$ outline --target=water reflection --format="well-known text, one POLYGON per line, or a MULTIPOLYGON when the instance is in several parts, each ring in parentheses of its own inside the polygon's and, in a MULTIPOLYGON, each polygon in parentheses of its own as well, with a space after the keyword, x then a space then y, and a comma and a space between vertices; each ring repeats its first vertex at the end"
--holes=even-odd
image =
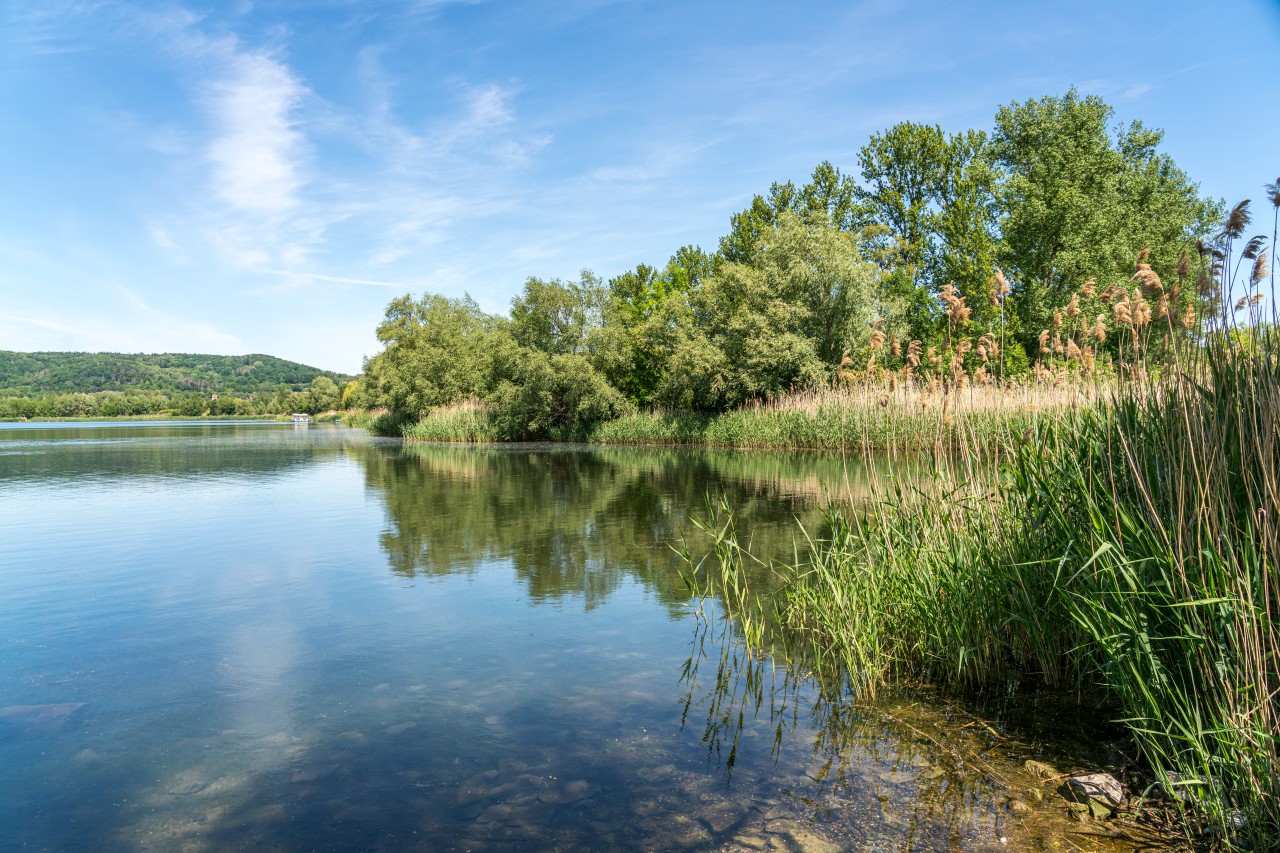
POLYGON ((402 448, 363 446, 347 448, 363 465, 368 488, 382 497, 388 511, 388 528, 379 538, 393 572, 408 578, 470 572, 493 560, 510 560, 535 602, 578 596, 589 609, 597 606, 627 579, 637 580, 670 606, 682 605, 688 595, 674 567, 675 551, 692 517, 703 515, 708 497, 721 495, 736 508, 740 521, 759 553, 783 555, 791 552, 796 518, 812 526, 820 522, 824 495, 844 488, 849 475, 842 459, 828 455, 736 454, 627 449, 561 448, 480 448, 439 445, 409 445, 402 448))
POLYGON ((167 426, 39 438, 0 460, 0 837, 13 848, 119 850, 675 850, 994 849, 1017 829, 1001 798, 1016 795, 1020 738, 996 718, 937 701, 849 707, 782 657, 749 655, 721 610, 695 619, 672 550, 711 496, 725 494, 758 553, 789 553, 796 519, 815 525, 827 490, 856 489, 860 477, 832 456, 554 448, 400 447, 343 430, 265 426, 166 433, 167 426), (969 721, 992 720, 994 736, 969 721))

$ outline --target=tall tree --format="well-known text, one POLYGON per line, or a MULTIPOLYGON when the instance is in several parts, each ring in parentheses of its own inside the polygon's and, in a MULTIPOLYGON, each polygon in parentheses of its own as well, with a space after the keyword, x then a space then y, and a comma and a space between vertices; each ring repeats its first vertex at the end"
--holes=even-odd
POLYGON ((996 113, 992 155, 1002 174, 1001 208, 1002 262, 1016 283, 1014 298, 1031 334, 1048 322, 1050 315, 1090 278, 1104 285, 1128 281, 1141 248, 1150 247, 1149 263, 1163 278, 1172 278, 1180 253, 1195 237, 1207 235, 1220 214, 1220 206, 1199 196, 1197 187, 1168 155, 1156 152, 1164 132, 1135 123, 1109 131, 1114 110, 1096 96, 1082 96, 1073 88, 1067 94, 1005 105, 996 113))
POLYGON ((531 276, 526 281, 522 295, 513 300, 511 312, 511 333, 520 345, 555 355, 566 354, 582 354, 587 353, 591 331, 601 326, 606 293, 602 280, 589 270, 583 270, 578 281, 566 282, 556 279, 546 282, 531 276))
POLYGON ((855 235, 833 228, 823 217, 806 219, 784 210, 776 224, 761 231, 751 264, 727 262, 689 296, 688 305, 673 317, 674 336, 669 368, 656 395, 663 404, 684 408, 722 409, 753 399, 776 397, 796 389, 820 385, 830 378, 846 348, 860 355, 870 335, 876 269, 862 259, 855 235))
POLYGON ((485 395, 492 383, 494 340, 502 331, 504 321, 484 313, 470 297, 452 299, 429 293, 416 302, 409 294, 393 300, 388 306, 385 319, 377 328, 377 336, 385 349, 365 362, 365 373, 370 395, 375 405, 385 406, 402 417, 417 417, 434 407, 485 395))
POLYGON ((731 216, 731 232, 720 240, 719 259, 734 263, 750 263, 754 261, 762 233, 777 224, 783 213, 790 212, 806 220, 829 223, 842 230, 851 230, 857 225, 857 206, 855 202, 855 184, 849 176, 844 175, 829 162, 824 161, 812 172, 810 183, 798 188, 791 182, 773 184, 767 197, 756 195, 748 208, 731 216))

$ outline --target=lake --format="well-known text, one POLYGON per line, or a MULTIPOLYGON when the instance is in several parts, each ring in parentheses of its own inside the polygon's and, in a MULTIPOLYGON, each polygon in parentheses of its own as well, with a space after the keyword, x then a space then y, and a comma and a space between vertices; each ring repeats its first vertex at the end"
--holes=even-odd
POLYGON ((691 602, 675 549, 705 545, 691 521, 723 495, 760 554, 786 555, 801 523, 820 532, 824 497, 859 493, 862 471, 834 456, 546 446, 411 446, 325 425, 164 422, 141 424, 0 424, 0 848, 18 850, 649 850, 1112 849, 1114 831, 1069 823, 1021 767, 1026 758, 1050 759, 1071 770, 1107 758, 1093 721, 1064 698, 1019 692, 969 702, 905 695, 858 707, 831 695, 784 661, 750 656, 714 601, 691 602))

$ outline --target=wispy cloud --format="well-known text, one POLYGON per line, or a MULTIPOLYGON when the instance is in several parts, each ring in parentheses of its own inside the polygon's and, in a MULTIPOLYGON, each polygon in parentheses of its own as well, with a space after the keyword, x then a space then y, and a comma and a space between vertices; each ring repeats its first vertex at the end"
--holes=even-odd
POLYGON ((304 182, 299 169, 308 149, 296 115, 306 89, 283 63, 264 54, 235 51, 229 58, 226 75, 204 86, 203 99, 214 121, 216 134, 207 149, 213 167, 213 193, 233 211, 274 214, 284 213, 298 206, 298 191, 304 182))
POLYGON ((405 282, 374 280, 344 277, 315 273, 286 270, 265 270, 269 274, 282 276, 292 280, 309 281, 320 281, 332 283, 400 289, 411 289, 414 285, 405 282))

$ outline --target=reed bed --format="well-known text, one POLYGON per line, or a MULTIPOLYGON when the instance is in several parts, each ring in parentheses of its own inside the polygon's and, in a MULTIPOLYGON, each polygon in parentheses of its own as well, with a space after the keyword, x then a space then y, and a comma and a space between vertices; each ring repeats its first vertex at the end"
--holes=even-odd
POLYGON ((440 407, 432 411, 416 422, 403 427, 402 434, 407 440, 418 441, 469 443, 494 442, 500 440, 499 432, 489 415, 487 407, 481 401, 464 401, 453 405, 440 407))
POLYGON ((778 646, 854 698, 870 698, 891 685, 917 681, 959 689, 1000 688, 1017 678, 1070 688, 1109 700, 1133 735, 1156 792, 1185 801, 1188 831, 1240 849, 1272 849, 1280 840, 1280 581, 1275 565, 1280 533, 1275 519, 1280 489, 1280 353, 1272 338, 1256 335, 1249 355, 1200 348, 1185 369, 1163 380, 1116 388, 1097 404, 1043 420, 1011 446, 997 483, 942 467, 931 481, 878 480, 861 502, 831 508, 821 537, 803 531, 803 552, 777 568, 782 592, 766 602, 753 599, 740 582, 751 555, 738 545, 730 507, 721 507, 706 528, 714 542, 713 557, 691 573, 690 584, 722 598, 750 641, 778 646))
POLYGON ((1100 386, 1080 382, 1058 387, 1036 383, 1021 383, 1000 387, 971 385, 961 389, 908 382, 872 381, 848 387, 802 392, 714 416, 661 412, 637 413, 600 425, 592 435, 592 442, 611 444, 643 444, 772 449, 958 450, 971 449, 983 451, 1004 445, 1046 416, 1087 405, 1100 394, 1100 386))
MULTIPOLYGON (((1019 436, 1005 429, 999 478, 969 477, 963 467, 942 468, 931 482, 885 479, 871 483, 871 496, 830 508, 823 532, 802 531, 801 554, 777 567, 779 592, 768 601, 754 600, 739 580, 751 555, 738 544, 731 508, 722 505, 703 526, 714 542, 710 558, 690 567, 688 581, 695 592, 717 596, 749 641, 806 662, 826 683, 855 698, 869 698, 891 685, 914 681, 958 689, 1003 688, 1014 679, 1068 687, 1110 703, 1132 734, 1152 784, 1145 795, 1163 797, 1182 814, 1195 844, 1236 849, 1280 849, 1280 581, 1275 562, 1280 546, 1280 322, 1262 315, 1261 283, 1272 270, 1255 246, 1244 297, 1228 302, 1234 286, 1231 244, 1247 221, 1237 206, 1210 256, 1217 283, 1201 291, 1219 310, 1212 323, 1197 327, 1164 311, 1170 359, 1151 370, 1142 360, 1152 317, 1125 309, 1132 358, 1114 381, 1055 407, 1026 403, 1056 415, 1034 419, 1019 436)), ((1158 306, 1162 287, 1139 256, 1136 277, 1158 306)), ((962 402, 989 418, 1009 410, 989 396, 962 402)), ((823 412, 821 398, 808 411, 823 412)))

